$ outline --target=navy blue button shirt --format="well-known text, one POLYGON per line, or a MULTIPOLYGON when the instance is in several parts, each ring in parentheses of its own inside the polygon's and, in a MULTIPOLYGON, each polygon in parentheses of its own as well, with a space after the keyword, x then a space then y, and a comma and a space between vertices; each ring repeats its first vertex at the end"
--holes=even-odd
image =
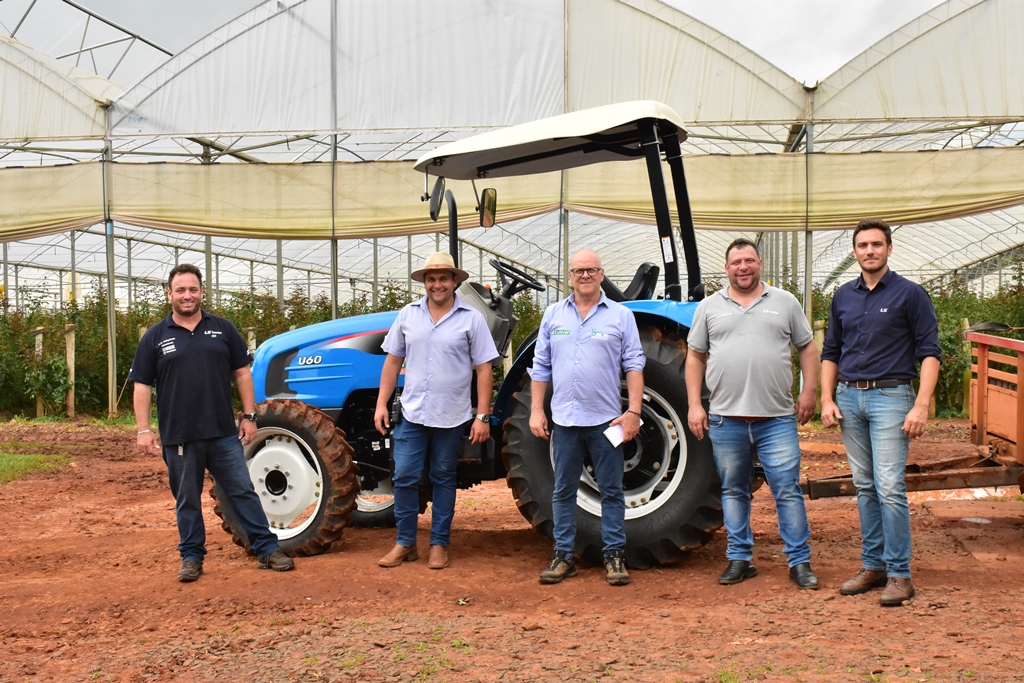
POLYGON ((197 440, 217 438, 237 434, 232 403, 233 394, 232 387, 233 371, 248 365, 250 358, 242 337, 231 322, 203 310, 201 319, 192 331, 174 323, 171 314, 148 330, 138 345, 128 379, 149 386, 156 386, 156 402, 161 441, 166 445, 181 444, 197 440))
POLYGON ((924 288, 889 270, 872 290, 866 287, 862 276, 838 288, 833 296, 826 335, 821 358, 838 363, 838 378, 843 381, 890 379, 912 379, 918 376, 917 363, 927 357, 942 358, 938 337, 937 319, 930 299, 924 288))

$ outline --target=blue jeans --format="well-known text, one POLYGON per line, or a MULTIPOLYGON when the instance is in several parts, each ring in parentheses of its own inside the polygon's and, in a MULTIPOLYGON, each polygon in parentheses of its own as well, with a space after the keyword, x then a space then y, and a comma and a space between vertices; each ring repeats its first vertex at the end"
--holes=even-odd
POLYGON ((395 472, 393 477, 395 514, 398 544, 408 547, 416 546, 417 526, 420 500, 419 483, 425 464, 429 458, 429 476, 433 487, 430 544, 448 546, 450 541, 450 532, 456 500, 457 463, 466 429, 464 424, 453 428, 428 427, 402 419, 393 431, 395 472))
POLYGON ((176 516, 180 539, 178 549, 183 560, 202 562, 206 553, 205 544, 206 536, 202 510, 202 498, 205 475, 205 469, 209 471, 226 496, 255 554, 262 558, 279 549, 277 536, 271 531, 260 500, 254 489, 245 461, 243 447, 235 434, 225 437, 194 441, 184 444, 182 456, 178 454, 178 445, 162 445, 163 457, 168 469, 170 487, 176 502, 176 516))
POLYGON ((610 423, 589 427, 564 427, 554 423, 551 436, 554 452, 553 530, 556 550, 573 553, 575 549, 577 494, 586 454, 590 455, 601 497, 601 532, 604 552, 623 549, 626 541, 624 529, 625 505, 622 483, 625 464, 623 446, 613 447, 603 433, 610 423))
POLYGON ((795 414, 752 422, 712 414, 708 416, 709 429, 708 434, 712 441, 714 458, 722 483, 722 504, 728 544, 726 556, 728 560, 751 560, 754 541, 750 523, 754 454, 759 457, 776 506, 779 532, 790 567, 810 561, 809 530, 804 500, 799 484, 800 472, 800 452, 795 414))
POLYGON ((895 388, 862 390, 839 383, 836 390, 836 404, 843 418, 840 422, 847 457, 856 489, 862 539, 862 567, 867 569, 886 572, 891 577, 910 578, 911 530, 905 478, 909 439, 902 429, 907 414, 914 405, 915 395, 911 385, 902 385, 895 388))

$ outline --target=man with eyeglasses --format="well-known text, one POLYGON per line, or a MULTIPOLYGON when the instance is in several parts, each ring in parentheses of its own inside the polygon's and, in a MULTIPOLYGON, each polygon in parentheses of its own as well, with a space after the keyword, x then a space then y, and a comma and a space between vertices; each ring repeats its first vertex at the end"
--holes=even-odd
POLYGON ((570 276, 574 294, 548 307, 540 324, 530 376, 532 381, 531 432, 540 439, 552 439, 555 476, 553 499, 554 550, 548 567, 540 574, 540 583, 553 584, 576 574, 575 548, 577 493, 586 455, 590 456, 601 497, 601 528, 606 579, 612 586, 629 584, 624 552, 626 538, 624 532, 625 502, 623 490, 624 453, 621 443, 614 446, 604 432, 610 427, 621 426, 623 442, 632 440, 639 433, 645 359, 633 313, 605 296, 600 287, 604 277, 599 256, 593 250, 581 249, 570 257, 570 276), (548 382, 552 383, 551 411, 553 424, 549 426, 544 404, 548 382), (623 412, 621 398, 621 376, 625 373, 629 406, 623 412))
POLYGON ((779 532, 788 561, 790 579, 801 589, 818 590, 819 584, 810 567, 809 526, 799 481, 801 456, 796 423, 806 424, 815 411, 818 355, 811 328, 798 301, 792 294, 761 282, 762 263, 756 244, 740 237, 727 247, 725 265, 729 286, 705 298, 697 308, 689 334, 685 376, 689 402, 688 427, 699 440, 708 434, 722 484, 722 507, 727 536, 727 568, 719 578, 720 585, 737 584, 758 574, 752 556, 754 540, 750 524, 753 457, 758 455, 777 510, 779 532), (791 392, 793 381, 791 346, 798 348, 803 387, 795 406, 791 392), (701 401, 704 374, 710 393, 710 414, 704 411, 701 401))

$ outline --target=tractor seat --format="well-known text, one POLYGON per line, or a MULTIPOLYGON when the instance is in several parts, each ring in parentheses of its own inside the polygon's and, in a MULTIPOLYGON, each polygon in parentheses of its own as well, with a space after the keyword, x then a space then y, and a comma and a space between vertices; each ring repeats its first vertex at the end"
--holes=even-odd
POLYGON ((609 299, 618 302, 634 300, 644 300, 653 298, 654 292, 660 273, 660 267, 650 262, 645 262, 639 266, 635 275, 625 291, 620 290, 607 278, 603 279, 601 285, 604 292, 609 299))

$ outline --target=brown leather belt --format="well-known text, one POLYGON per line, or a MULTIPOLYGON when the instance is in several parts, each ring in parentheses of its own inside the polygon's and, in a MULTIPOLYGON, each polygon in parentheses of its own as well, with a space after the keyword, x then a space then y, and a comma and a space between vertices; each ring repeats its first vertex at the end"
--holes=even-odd
POLYGON ((877 380, 860 380, 852 381, 840 380, 843 384, 861 390, 888 388, 895 388, 899 386, 911 384, 912 380, 908 379, 881 379, 877 380))

